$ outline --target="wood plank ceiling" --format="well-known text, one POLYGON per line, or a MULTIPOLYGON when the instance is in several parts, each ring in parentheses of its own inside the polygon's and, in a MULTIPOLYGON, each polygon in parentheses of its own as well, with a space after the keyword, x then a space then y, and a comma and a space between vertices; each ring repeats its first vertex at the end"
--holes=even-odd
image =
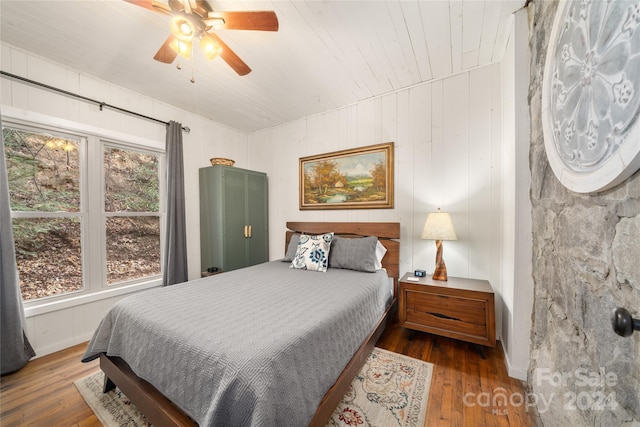
MULTIPOLYGON (((438 1, 416 0, 388 1, 311 1, 289 0, 259 1, 210 1, 215 10, 275 10, 281 27, 278 32, 218 30, 217 34, 254 70, 241 78, 219 58, 209 62, 195 49, 191 60, 181 60, 182 69, 154 61, 152 57, 168 35, 169 18, 119 0, 65 1, 27 1, 1 0, 0 5, 0 39, 3 44, 50 59, 58 63, 165 102, 242 131, 252 132, 347 105, 501 60, 507 40, 511 14, 524 5, 524 0, 464 0, 438 1), (190 83, 192 74, 197 82, 190 83)), ((19 66, 2 54, 0 64, 3 70, 41 81, 48 78, 39 74, 36 66, 19 66)), ((100 99, 116 105, 118 100, 100 99)), ((55 85, 55 80, 42 82, 55 85)))

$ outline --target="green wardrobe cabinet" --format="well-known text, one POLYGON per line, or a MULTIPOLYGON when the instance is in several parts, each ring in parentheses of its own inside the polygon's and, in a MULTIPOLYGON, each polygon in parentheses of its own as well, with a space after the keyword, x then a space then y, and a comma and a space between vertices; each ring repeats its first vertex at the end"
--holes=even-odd
POLYGON ((214 266, 223 271, 233 270, 268 261, 268 196, 267 177, 265 173, 227 166, 216 165, 199 169, 200 199, 201 259, 201 272, 214 266))

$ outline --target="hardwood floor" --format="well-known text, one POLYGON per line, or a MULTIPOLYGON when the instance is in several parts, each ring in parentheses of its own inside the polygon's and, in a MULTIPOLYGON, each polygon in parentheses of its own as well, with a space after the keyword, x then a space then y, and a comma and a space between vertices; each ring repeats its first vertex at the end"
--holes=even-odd
POLYGON ((410 331, 393 324, 388 326, 377 344, 378 347, 432 363, 434 367, 427 410, 426 427, 441 426, 534 426, 538 425, 536 415, 523 403, 526 396, 522 382, 508 376, 504 360, 504 355, 499 343, 496 348, 483 347, 486 358, 482 358, 475 345, 457 340, 419 332, 409 339, 410 331), (506 400, 501 397, 506 395, 506 400))
MULTIPOLYGON (((408 331, 393 324, 386 329, 376 346, 433 363, 434 367, 425 426, 536 426, 535 418, 518 397, 525 396, 521 382, 508 377, 504 363, 504 357, 500 347, 493 349, 485 349, 486 359, 482 359, 474 346, 467 343, 419 332, 410 341, 408 331), (501 393, 506 395, 507 405, 497 406, 505 401, 493 398, 501 393)), ((97 360, 87 364, 79 362, 87 344, 82 344, 32 361, 19 371, 0 378, 0 423, 3 427, 32 425, 37 426, 97 426, 101 425, 75 388, 73 382, 99 369, 97 360)))
POLYGON ((74 381, 99 370, 98 360, 85 364, 79 361, 86 347, 86 343, 30 361, 20 370, 14 373, 5 375, 0 378, 0 426, 101 426, 101 424, 86 404, 73 384, 74 381))

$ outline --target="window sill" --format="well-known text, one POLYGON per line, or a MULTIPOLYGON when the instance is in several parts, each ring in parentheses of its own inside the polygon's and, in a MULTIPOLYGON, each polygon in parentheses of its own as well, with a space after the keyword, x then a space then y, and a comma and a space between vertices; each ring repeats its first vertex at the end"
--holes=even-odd
POLYGON ((65 309, 105 299, 128 294, 144 290, 155 287, 160 287, 163 279, 159 278, 139 283, 106 289, 100 291, 88 293, 79 293, 71 294, 65 298, 57 298, 54 300, 50 300, 27 302, 24 305, 25 317, 31 317, 51 312, 65 309))

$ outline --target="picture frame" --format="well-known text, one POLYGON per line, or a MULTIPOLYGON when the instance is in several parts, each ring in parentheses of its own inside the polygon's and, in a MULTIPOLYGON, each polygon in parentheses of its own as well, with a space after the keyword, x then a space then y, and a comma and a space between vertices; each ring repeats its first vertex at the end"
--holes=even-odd
POLYGON ((385 143, 299 158, 299 210, 352 209, 390 209, 394 207, 394 142, 385 143))

